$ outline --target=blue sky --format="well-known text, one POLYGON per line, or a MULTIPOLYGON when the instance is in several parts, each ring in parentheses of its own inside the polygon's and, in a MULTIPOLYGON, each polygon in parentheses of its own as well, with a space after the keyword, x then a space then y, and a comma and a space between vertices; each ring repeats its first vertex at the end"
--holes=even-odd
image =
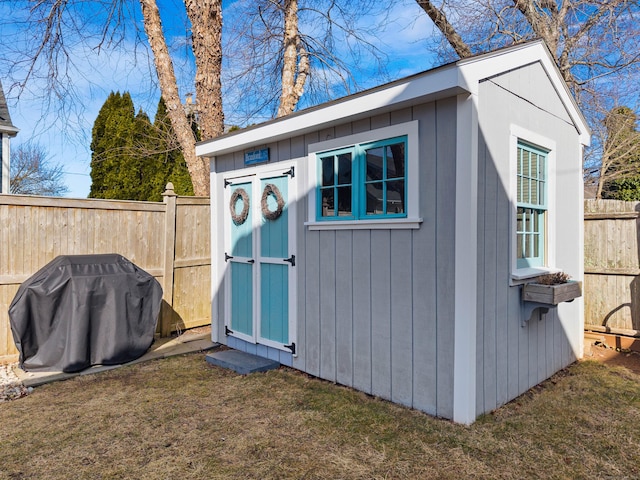
MULTIPOLYGON (((47 87, 43 81, 36 79, 27 84, 27 88, 16 99, 16 91, 7 80, 7 72, 2 70, 5 64, 0 64, 0 74, 7 98, 13 123, 21 132, 12 141, 12 149, 24 142, 33 141, 45 147, 52 162, 62 164, 65 174, 64 181, 70 190, 66 196, 73 198, 86 198, 91 185, 90 172, 91 153, 89 148, 93 123, 102 105, 111 91, 130 92, 137 109, 141 108, 153 117, 159 97, 151 62, 145 48, 136 47, 131 35, 119 50, 104 50, 99 52, 78 42, 72 44, 74 69, 69 80, 74 86, 77 96, 76 104, 62 118, 56 113, 55 102, 52 108, 42 101, 47 87)), ((404 0, 396 3, 389 16, 391 22, 375 42, 389 56, 388 77, 382 78, 366 73, 366 58, 360 83, 360 87, 367 88, 435 66, 425 40, 432 35, 433 27, 430 21, 413 0, 404 0)), ((192 91, 193 66, 189 61, 185 38, 184 8, 179 0, 158 0, 164 24, 174 56, 174 63, 182 96, 192 91)), ((38 39, 21 30, 20 17, 14 8, 2 1, 0 13, 0 38, 7 38, 7 34, 15 34, 16 45, 38 39), (6 18, 14 18, 18 20, 12 23, 6 18)), ((223 20, 233 22, 234 2, 224 2, 223 20)), ((232 101, 225 104, 226 119, 232 124, 234 118, 232 101)), ((130 12, 130 19, 141 27, 139 7, 130 12)), ((366 24, 374 32, 380 23, 377 18, 366 18, 366 24)))

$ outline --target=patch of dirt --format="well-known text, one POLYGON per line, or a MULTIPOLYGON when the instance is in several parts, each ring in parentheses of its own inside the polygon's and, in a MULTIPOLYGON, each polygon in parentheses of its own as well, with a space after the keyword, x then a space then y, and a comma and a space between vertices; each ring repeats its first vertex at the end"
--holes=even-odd
POLYGON ((640 375, 640 352, 619 350, 600 344, 596 344, 591 347, 591 354, 585 354, 584 358, 598 361, 608 365, 625 367, 635 373, 640 375))
POLYGON ((211 326, 209 325, 204 325, 204 326, 189 328, 191 329, 180 330, 174 331, 171 336, 175 337, 184 334, 188 333, 193 334, 199 334, 210 333, 211 331, 211 326))

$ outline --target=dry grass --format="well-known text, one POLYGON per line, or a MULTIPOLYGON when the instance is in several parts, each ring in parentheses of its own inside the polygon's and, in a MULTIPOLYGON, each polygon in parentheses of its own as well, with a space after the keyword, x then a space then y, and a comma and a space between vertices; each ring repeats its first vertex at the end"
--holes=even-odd
POLYGON ((0 479, 70 479, 309 478, 505 478, 640 478, 640 377, 623 368, 612 368, 591 361, 577 364, 493 414, 485 416, 470 427, 456 425, 287 369, 243 377, 206 365, 202 353, 147 363, 39 387, 26 398, 0 405, 0 479))

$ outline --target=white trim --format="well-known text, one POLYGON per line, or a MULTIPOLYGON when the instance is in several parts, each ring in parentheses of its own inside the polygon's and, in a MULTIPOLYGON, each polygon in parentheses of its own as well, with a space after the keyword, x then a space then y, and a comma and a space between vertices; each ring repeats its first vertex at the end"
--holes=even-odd
MULTIPOLYGON (((579 218, 580 220, 580 227, 578 230, 578 241, 580 246, 578 250, 577 279, 583 282, 584 278, 585 252, 584 254, 584 196, 583 179, 581 175, 577 174, 574 181, 577 182, 579 218)), ((577 328, 576 332, 578 344, 578 358, 584 358, 584 335, 583 335, 585 320, 585 305, 584 296, 577 299, 578 316, 580 323, 577 328)), ((584 166, 584 148, 580 148, 578 168, 584 166)))
POLYGON ((515 124, 511 124, 509 142, 509 167, 508 192, 510 207, 511 250, 510 254, 511 262, 511 278, 516 281, 556 271, 556 228, 555 224, 557 215, 556 204, 557 141, 515 124), (546 186, 547 200, 545 256, 545 263, 542 267, 526 268, 517 268, 517 261, 517 180, 517 151, 519 142, 527 143, 547 151, 547 175, 546 186))
POLYGON ((387 228, 419 228, 422 220, 419 216, 419 165, 420 161, 419 148, 419 121, 415 120, 399 124, 332 139, 308 145, 309 158, 308 179, 306 189, 308 198, 307 225, 310 230, 325 230, 387 228), (407 193, 407 217, 395 219, 336 221, 316 221, 316 199, 318 182, 317 173, 317 154, 328 151, 371 142, 379 141, 400 136, 407 136, 407 160, 406 171, 407 193))
POLYGON ((512 280, 512 285, 517 284, 524 283, 526 282, 520 282, 543 275, 554 273, 561 271, 560 269, 551 267, 530 267, 528 268, 522 268, 517 270, 511 274, 512 280))
POLYGON ((404 104, 415 104, 418 99, 428 100, 453 96, 464 91, 464 85, 459 85, 460 79, 455 63, 432 70, 426 73, 407 78, 316 107, 289 115, 266 123, 201 143, 196 146, 196 155, 208 157, 236 151, 240 148, 247 148, 318 130, 326 126, 335 124, 337 119, 343 122, 371 116, 374 111, 389 111, 398 109, 404 104))
MULTIPOLYGON (((221 214, 221 210, 217 201, 219 188, 217 180, 218 176, 215 170, 215 162, 212 158, 209 163, 210 169, 210 243, 212 275, 211 290, 211 338, 212 342, 217 343, 221 342, 220 335, 220 319, 218 315, 219 304, 218 293, 224 281, 225 271, 225 267, 220 252, 219 225, 222 225, 224 220, 221 214)), ((223 314, 222 321, 224 325, 224 314, 223 314)))
POLYGON ((1 170, 1 176, 0 193, 5 194, 11 193, 10 192, 10 135, 0 131, 0 146, 1 150, 0 155, 1 162, 0 166, 1 170))
POLYGON ((365 220, 331 221, 325 221, 319 222, 313 221, 304 223, 310 231, 319 230, 363 230, 386 229, 418 229, 423 221, 422 218, 399 218, 395 219, 365 220))
POLYGON ((454 319, 453 414, 453 420, 458 423, 471 424, 476 420, 476 354, 477 308, 477 241, 478 137, 478 99, 476 95, 458 95, 457 100, 456 170, 455 229, 455 258, 454 262, 455 280, 454 302, 455 308, 454 319))
MULTIPOLYGON (((297 206, 300 200, 298 192, 298 187, 299 177, 294 177, 289 179, 288 186, 289 219, 288 230, 289 255, 293 254, 297 256, 299 263, 301 260, 298 254, 297 243, 297 225, 299 221, 298 210, 297 206)), ((297 334, 298 321, 297 314, 297 286, 298 278, 297 274, 299 267, 290 267, 288 276, 289 286, 289 344, 295 343, 296 350, 292 357, 297 357, 299 345, 297 334)), ((295 171, 299 171, 297 161, 292 159, 288 163, 295 167, 295 171)))

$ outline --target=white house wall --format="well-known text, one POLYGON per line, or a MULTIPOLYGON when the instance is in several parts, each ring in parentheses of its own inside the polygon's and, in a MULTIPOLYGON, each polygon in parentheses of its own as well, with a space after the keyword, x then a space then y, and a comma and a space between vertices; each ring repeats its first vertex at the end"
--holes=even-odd
POLYGON ((0 193, 10 193, 10 136, 5 133, 0 132, 0 193))
POLYGON ((509 163, 513 143, 510 138, 513 131, 529 132, 537 138, 553 139, 555 147, 552 169, 556 172, 555 190, 551 194, 555 199, 555 207, 549 227, 553 233, 549 250, 555 250, 554 266, 572 275, 576 279, 582 280, 582 169, 579 136, 540 64, 533 64, 480 83, 479 93, 478 204, 478 304, 476 384, 476 409, 478 415, 492 410, 523 393, 581 356, 581 340, 583 321, 582 299, 550 309, 544 320, 535 317, 522 328, 521 317, 520 285, 512 285, 512 212, 515 208, 508 193, 513 181, 509 163))
MULTIPOLYGON (((271 162, 296 163, 296 177, 302 186, 307 175, 307 148, 309 144, 415 120, 419 120, 420 188, 420 216, 424 220, 419 229, 381 230, 309 230, 304 224, 307 213, 306 197, 302 194, 298 207, 298 238, 297 253, 298 297, 297 356, 293 358, 293 366, 310 374, 440 416, 451 418, 453 414, 454 270, 455 208, 456 98, 452 97, 355 121, 269 144, 271 162)), ((224 211, 221 173, 243 168, 243 151, 216 157, 213 192, 218 219, 224 211)), ((214 291, 214 323, 219 341, 224 342, 224 287, 220 281, 218 292, 214 291)), ((213 232, 221 239, 222 232, 213 232)))

